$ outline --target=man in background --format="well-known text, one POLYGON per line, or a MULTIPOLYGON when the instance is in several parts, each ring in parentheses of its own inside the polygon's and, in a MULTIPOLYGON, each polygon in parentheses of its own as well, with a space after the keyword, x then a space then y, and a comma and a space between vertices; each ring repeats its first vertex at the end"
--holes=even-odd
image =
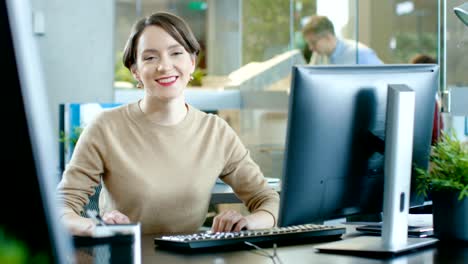
POLYGON ((325 16, 319 16, 313 15, 302 30, 303 36, 309 48, 313 53, 309 63, 313 65, 330 64, 368 64, 372 65, 383 64, 383 63, 374 51, 365 45, 355 41, 345 39, 337 38, 335 34, 334 27, 331 21, 325 16))

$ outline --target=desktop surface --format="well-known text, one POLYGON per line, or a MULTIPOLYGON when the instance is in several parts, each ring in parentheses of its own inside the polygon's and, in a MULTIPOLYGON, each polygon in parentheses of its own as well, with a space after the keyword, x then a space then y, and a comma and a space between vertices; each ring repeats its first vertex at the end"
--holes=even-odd
MULTIPOLYGON (((281 246, 277 248, 277 254, 283 264, 294 263, 344 263, 348 264, 359 263, 403 263, 407 264, 416 263, 456 263, 468 263, 468 245, 462 244, 449 245, 442 243, 399 256, 391 258, 377 258, 353 256, 322 253, 317 252, 314 247, 324 243, 316 243, 312 244, 305 244, 290 246, 281 246)), ((263 255, 257 249, 243 250, 225 250, 217 252, 191 253, 190 254, 164 250, 154 246, 154 235, 143 235, 141 240, 142 244, 142 263, 172 263, 176 264, 181 263, 231 263, 254 264, 261 263, 269 264, 273 263, 271 258, 263 255)), ((344 239, 357 236, 361 233, 355 232, 354 226, 347 226, 347 234, 342 238, 344 239)), ((273 248, 264 249, 270 254, 273 254, 273 248)), ((104 261, 98 263, 109 263, 104 261)))

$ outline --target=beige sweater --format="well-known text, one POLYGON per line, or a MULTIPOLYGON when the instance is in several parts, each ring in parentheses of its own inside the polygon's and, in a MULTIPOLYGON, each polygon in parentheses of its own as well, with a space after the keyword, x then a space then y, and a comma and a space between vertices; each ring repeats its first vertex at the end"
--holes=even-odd
POLYGON ((99 199, 101 215, 115 209, 126 215, 134 222, 142 222, 142 232, 148 234, 194 232, 203 224, 210 201, 211 191, 218 177, 231 186, 237 195, 251 212, 263 210, 273 214, 276 223, 279 201, 279 195, 268 186, 259 168, 252 160, 249 153, 231 127, 222 119, 215 115, 204 113, 190 106, 185 119, 175 126, 163 126, 153 123, 143 114, 137 102, 102 112, 83 132, 77 144, 72 158, 67 166, 58 188, 58 196, 65 206, 61 215, 72 212, 79 214, 99 183, 104 184, 99 199))

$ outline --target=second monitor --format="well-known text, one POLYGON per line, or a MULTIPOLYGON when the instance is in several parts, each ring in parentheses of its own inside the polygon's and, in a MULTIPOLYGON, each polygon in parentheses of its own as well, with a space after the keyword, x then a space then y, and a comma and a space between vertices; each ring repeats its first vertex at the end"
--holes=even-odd
MULTIPOLYGON (((435 100, 438 83, 438 65, 427 65, 343 66, 297 66, 293 68, 293 74, 290 97, 286 147, 280 209, 279 226, 285 226, 317 222, 351 215, 382 212, 383 199, 385 130, 387 91, 389 84, 404 84, 415 91, 416 101, 412 163, 416 166, 424 168, 428 167, 435 100)), ((423 197, 417 196, 414 190, 414 176, 412 179, 410 205, 415 206, 423 203, 423 197)))

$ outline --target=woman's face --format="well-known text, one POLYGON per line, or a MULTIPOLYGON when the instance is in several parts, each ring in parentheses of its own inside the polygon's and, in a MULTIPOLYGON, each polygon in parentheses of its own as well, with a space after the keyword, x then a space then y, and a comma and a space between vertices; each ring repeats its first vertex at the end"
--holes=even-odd
POLYGON ((155 96, 162 100, 166 101, 180 96, 190 80, 190 76, 194 72, 195 66, 195 56, 188 53, 182 45, 178 43, 175 39, 159 26, 147 26, 139 37, 137 48, 137 59, 136 64, 132 70, 134 77, 142 82, 147 96, 155 96))

